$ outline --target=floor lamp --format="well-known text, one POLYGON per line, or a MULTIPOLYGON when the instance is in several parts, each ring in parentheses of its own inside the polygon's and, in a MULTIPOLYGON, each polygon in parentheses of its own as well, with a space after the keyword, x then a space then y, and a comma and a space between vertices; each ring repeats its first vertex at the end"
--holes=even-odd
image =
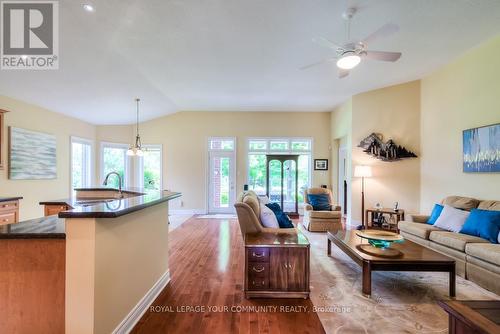
POLYGON ((372 170, 370 166, 362 165, 356 165, 355 168, 354 173, 354 177, 361 177, 362 184, 361 201, 362 224, 363 225, 356 227, 359 229, 366 229, 365 223, 365 219, 364 196, 364 187, 365 189, 364 179, 368 177, 372 177, 372 170))

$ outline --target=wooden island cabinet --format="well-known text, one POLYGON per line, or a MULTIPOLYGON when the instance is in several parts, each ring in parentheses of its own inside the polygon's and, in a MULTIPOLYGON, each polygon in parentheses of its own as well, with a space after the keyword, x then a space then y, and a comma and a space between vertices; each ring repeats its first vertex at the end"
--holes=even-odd
POLYGON ((310 246, 308 240, 302 233, 298 232, 297 234, 286 234, 262 233, 257 235, 247 234, 245 239, 245 298, 309 298, 309 264, 310 246))
POLYGON ((0 197, 0 225, 6 225, 19 222, 19 201, 23 197, 0 197))

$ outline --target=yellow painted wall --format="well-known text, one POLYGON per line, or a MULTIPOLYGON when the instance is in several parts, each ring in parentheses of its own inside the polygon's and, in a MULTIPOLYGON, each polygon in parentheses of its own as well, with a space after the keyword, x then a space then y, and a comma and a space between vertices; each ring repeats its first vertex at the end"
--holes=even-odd
MULTIPOLYGON (((330 158, 330 113, 260 112, 181 112, 140 124, 143 144, 163 144, 163 188, 181 192, 183 196, 181 200, 171 202, 171 209, 196 210, 204 210, 206 206, 207 161, 207 141, 209 137, 215 136, 237 137, 237 180, 236 189, 237 193, 242 190, 247 178, 247 137, 310 137, 314 138, 313 149, 313 158, 330 158)), ((313 171, 313 185, 330 184, 330 171, 313 171)))
POLYGON ((470 51, 455 61, 427 77, 421 80, 421 128, 422 146, 421 169, 421 208, 423 212, 429 212, 434 204, 444 197, 450 195, 461 195, 487 199, 500 200, 500 173, 462 173, 462 130, 492 124, 500 122, 500 35, 491 40, 470 51))
MULTIPOLYGON (((7 169, 0 170, 0 196, 24 196, 20 203, 20 219, 24 220, 43 216, 43 207, 38 204, 39 201, 44 200, 56 199, 68 197, 70 190, 70 136, 76 136, 94 140, 96 135, 96 127, 88 123, 69 117, 17 100, 6 97, 0 95, 0 109, 11 111, 5 114, 5 130, 11 126, 52 134, 56 136, 57 142, 57 178, 53 180, 9 180, 7 169)), ((5 133, 3 147, 4 161, 8 163, 7 152, 7 133, 5 133)))
MULTIPOLYGON (((351 162, 352 156, 351 152, 352 144, 352 97, 350 99, 332 111, 330 128, 331 134, 331 144, 332 148, 331 153, 331 178, 332 190, 337 203, 341 203, 339 197, 339 148, 341 147, 345 148, 347 157, 346 166, 346 171, 345 175, 347 183, 350 184, 351 180, 351 162)), ((350 209, 351 211, 350 200, 347 203, 347 215, 350 216, 350 209)), ((350 188, 348 186, 347 198, 351 198, 350 188)))
MULTIPOLYGON (((398 144, 420 155, 420 81, 414 81, 360 94, 353 97, 352 108, 352 147, 352 172, 356 165, 372 165, 373 178, 365 179, 365 208, 374 206, 377 202, 386 207, 392 207, 397 200, 401 208, 414 213, 420 210, 420 162, 419 157, 392 162, 383 162, 365 153, 357 146, 362 139, 374 132, 383 134, 383 141, 393 139, 398 144)), ((352 221, 361 221, 361 179, 352 177, 352 221)))

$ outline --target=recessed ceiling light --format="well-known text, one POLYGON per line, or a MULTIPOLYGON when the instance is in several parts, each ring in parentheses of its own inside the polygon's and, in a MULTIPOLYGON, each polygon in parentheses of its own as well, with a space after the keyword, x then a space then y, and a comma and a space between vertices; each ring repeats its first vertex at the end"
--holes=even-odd
POLYGON ((83 7, 85 11, 90 12, 94 12, 95 10, 93 6, 89 4, 83 4, 83 7))

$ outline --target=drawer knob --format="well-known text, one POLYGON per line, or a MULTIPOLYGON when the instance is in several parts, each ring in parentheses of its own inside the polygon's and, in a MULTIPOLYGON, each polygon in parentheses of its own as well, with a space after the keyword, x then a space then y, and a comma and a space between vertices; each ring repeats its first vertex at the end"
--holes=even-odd
POLYGON ((261 253, 257 253, 253 252, 252 255, 253 257, 260 258, 265 256, 265 253, 263 252, 261 253))
POLYGON ((258 268, 257 269, 254 265, 252 269, 254 269, 252 270, 258 273, 263 272, 265 269, 263 266, 258 268))

